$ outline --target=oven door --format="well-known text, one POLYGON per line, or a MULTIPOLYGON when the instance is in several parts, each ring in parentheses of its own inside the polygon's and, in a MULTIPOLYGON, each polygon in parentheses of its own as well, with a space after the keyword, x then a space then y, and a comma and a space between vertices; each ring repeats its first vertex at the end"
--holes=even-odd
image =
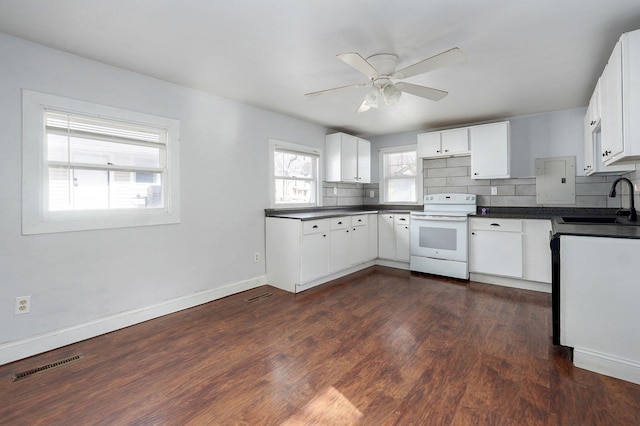
POLYGON ((466 262, 468 258, 468 221, 466 216, 434 216, 421 213, 413 213, 411 217, 410 228, 411 232, 410 237, 410 251, 412 256, 426 257, 440 259, 466 262))

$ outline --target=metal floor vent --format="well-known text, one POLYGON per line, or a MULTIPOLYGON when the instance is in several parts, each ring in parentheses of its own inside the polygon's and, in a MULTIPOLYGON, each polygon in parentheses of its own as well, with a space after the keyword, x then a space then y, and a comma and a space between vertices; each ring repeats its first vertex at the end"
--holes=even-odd
POLYGON ((82 358, 83 354, 78 355, 74 356, 38 367, 22 372, 13 375, 10 379, 14 382, 21 379, 28 377, 40 372, 46 371, 59 366, 66 365, 70 363, 78 360, 82 358))
POLYGON ((269 292, 267 292, 245 299, 245 302, 251 303, 252 302, 269 297, 273 295, 273 294, 269 292))

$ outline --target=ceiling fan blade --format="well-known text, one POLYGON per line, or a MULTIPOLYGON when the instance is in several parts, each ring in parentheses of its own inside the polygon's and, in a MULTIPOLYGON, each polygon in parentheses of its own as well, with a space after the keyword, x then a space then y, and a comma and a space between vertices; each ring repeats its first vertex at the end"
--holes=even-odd
POLYGON ((435 101, 437 101, 443 98, 448 95, 448 92, 423 86, 403 82, 399 82, 394 85, 403 92, 405 92, 417 96, 435 101))
POLYGON ((345 86, 337 87, 335 88, 322 90, 314 92, 306 93, 305 96, 315 96, 342 90, 347 89, 360 88, 368 86, 370 84, 366 84, 362 83, 364 84, 357 84, 345 86))
POLYGON ((446 66, 462 62, 466 57, 462 50, 456 47, 409 66, 395 72, 391 77, 401 79, 421 74, 446 66))
POLYGON ((368 77, 370 79, 375 78, 379 73, 373 66, 360 55, 357 53, 343 53, 336 56, 344 62, 368 77))

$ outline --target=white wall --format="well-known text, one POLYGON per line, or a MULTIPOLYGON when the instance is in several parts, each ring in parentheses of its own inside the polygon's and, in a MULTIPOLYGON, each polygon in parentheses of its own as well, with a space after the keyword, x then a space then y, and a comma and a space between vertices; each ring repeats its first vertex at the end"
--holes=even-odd
MULTIPOLYGON (((584 175, 582 168, 584 162, 583 155, 583 118, 586 111, 586 107, 522 116, 511 117, 503 119, 510 121, 511 131, 511 178, 535 177, 535 159, 540 158, 564 156, 576 156, 577 174, 584 175)), ((372 145, 372 182, 379 182, 378 159, 379 148, 415 144, 417 140, 417 134, 440 129, 423 130, 375 137, 370 138, 372 145)))
POLYGON ((253 263, 253 253, 257 251, 264 257, 264 208, 268 207, 268 138, 320 147, 324 145, 325 128, 133 73, 0 34, 0 236, 0 364, 79 338, 106 331, 113 325, 127 325, 127 314, 139 320, 199 301, 263 283, 265 274, 265 262, 253 263), (181 123, 181 172, 182 224, 172 225, 27 236, 21 236, 21 88, 178 119, 181 123), (14 297, 32 295, 32 310, 30 314, 14 316, 14 297))

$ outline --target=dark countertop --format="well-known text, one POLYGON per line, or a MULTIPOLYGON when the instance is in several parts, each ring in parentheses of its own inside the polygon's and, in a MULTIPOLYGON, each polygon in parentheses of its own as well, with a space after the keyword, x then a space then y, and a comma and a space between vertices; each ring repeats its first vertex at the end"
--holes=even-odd
MULTIPOLYGON (((484 218, 542 219, 551 220, 553 234, 557 236, 565 235, 640 239, 640 226, 620 224, 586 224, 564 223, 558 218, 569 216, 605 216, 610 217, 615 216, 617 209, 603 208, 542 207, 486 207, 478 206, 476 217, 484 218)), ((365 205, 367 206, 302 208, 294 209, 265 209, 265 217, 272 217, 303 220, 301 221, 363 214, 392 213, 400 214, 423 210, 423 205, 365 205)))
POLYGON ((551 219, 558 216, 614 216, 617 209, 605 208, 585 208, 563 207, 488 207, 478 206, 476 216, 481 217, 528 219, 551 219), (483 214, 483 209, 486 209, 486 214, 483 214))
POLYGON ((381 206, 375 205, 366 205, 368 206, 340 207, 323 207, 311 208, 289 209, 265 209, 265 217, 272 217, 303 220, 301 221, 309 220, 353 215, 382 213, 386 212, 400 214, 404 213, 407 214, 413 211, 422 211, 424 206, 420 205, 403 206, 401 205, 385 205, 381 206))
POLYGON ((555 236, 586 236, 612 238, 623 238, 640 239, 640 225, 610 224, 580 224, 562 223, 558 216, 552 219, 552 231, 555 236))

